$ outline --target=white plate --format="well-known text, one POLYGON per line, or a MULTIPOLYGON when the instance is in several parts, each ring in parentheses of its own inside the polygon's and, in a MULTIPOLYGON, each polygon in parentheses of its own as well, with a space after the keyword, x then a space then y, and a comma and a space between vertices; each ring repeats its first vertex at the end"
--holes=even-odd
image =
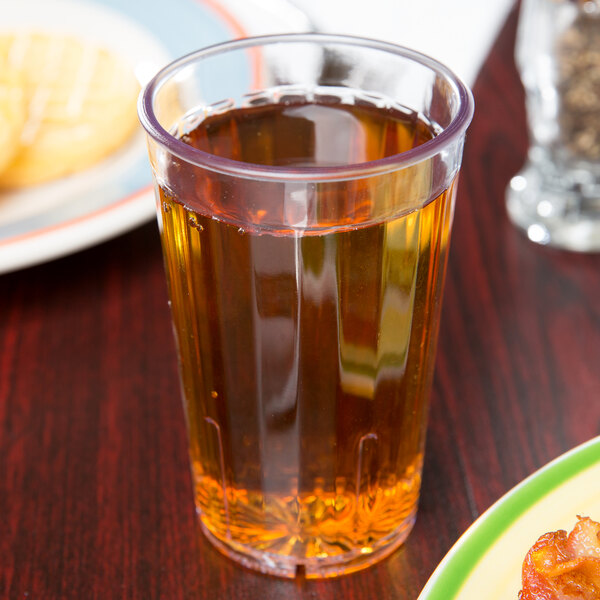
MULTIPOLYGON (((269 33, 310 30, 310 24, 303 13, 281 0, 110 0, 0 0, 0 30, 39 29, 75 34, 108 47, 130 63, 142 85, 161 67, 177 57, 202 47, 233 38, 269 33)), ((12 192, 0 192, 0 274, 63 256, 107 240, 154 218, 154 201, 144 136, 141 129, 127 145, 104 161, 85 171, 50 183, 12 192)))
POLYGON ((421 593, 418 600, 516 600, 521 586, 521 567, 527 551, 544 533, 561 529, 571 531, 577 520, 577 515, 588 516, 596 521, 600 520, 600 436, 574 449, 550 463, 514 488, 480 517, 459 540, 440 564, 421 593))

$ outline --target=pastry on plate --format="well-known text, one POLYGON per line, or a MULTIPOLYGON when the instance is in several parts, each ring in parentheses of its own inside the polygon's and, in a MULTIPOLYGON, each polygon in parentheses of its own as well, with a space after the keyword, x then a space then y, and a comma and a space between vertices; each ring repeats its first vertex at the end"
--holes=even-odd
POLYGON ((15 32, 0 34, 0 72, 7 71, 14 73, 19 82, 25 120, 13 119, 14 127, 19 127, 19 135, 11 145, 11 155, 0 172, 0 187, 16 187, 44 182, 79 171, 96 163, 116 150, 129 138, 137 127, 136 104, 139 86, 130 65, 106 48, 70 35, 53 32, 15 32))

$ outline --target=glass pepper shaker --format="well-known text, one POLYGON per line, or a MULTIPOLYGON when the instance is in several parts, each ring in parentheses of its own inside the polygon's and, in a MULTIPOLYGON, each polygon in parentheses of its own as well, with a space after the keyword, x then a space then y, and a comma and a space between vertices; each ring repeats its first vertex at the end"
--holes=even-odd
POLYGON ((507 192, 507 207, 510 218, 534 242, 585 252, 600 251, 600 0, 523 0, 517 36, 516 61, 525 90, 530 143, 527 161, 522 171, 511 180, 507 192))

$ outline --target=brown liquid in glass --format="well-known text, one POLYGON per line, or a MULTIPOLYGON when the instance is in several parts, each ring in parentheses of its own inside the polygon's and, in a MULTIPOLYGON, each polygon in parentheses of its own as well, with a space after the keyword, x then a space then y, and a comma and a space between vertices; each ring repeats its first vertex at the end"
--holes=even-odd
MULTIPOLYGON (((227 552, 244 555, 266 550, 284 565, 305 564, 307 576, 327 574, 327 563, 350 561, 332 574, 362 568, 389 542, 392 549, 406 537, 414 519, 419 492, 425 427, 452 205, 450 190, 415 210, 410 197, 430 185, 430 165, 381 177, 298 186, 299 193, 274 183, 238 181, 174 161, 165 184, 160 187, 161 228, 182 377, 197 506, 203 526, 227 552), (370 218, 383 212, 386 218, 370 218)), ((223 157, 256 164, 295 167, 341 165, 373 160, 405 151, 432 138, 432 128, 414 114, 330 101, 319 104, 297 97, 293 101, 241 108, 207 118, 182 139, 192 146, 223 157)))

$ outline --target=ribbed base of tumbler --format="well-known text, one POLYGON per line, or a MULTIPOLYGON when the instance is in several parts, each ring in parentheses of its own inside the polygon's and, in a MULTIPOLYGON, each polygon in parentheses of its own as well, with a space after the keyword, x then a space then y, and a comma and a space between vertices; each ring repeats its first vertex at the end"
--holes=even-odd
POLYGON ((311 579, 335 577, 352 573, 366 568, 380 561, 389 555, 404 542, 412 529, 415 521, 416 513, 412 513, 395 531, 367 549, 357 549, 350 552, 328 557, 315 557, 305 558, 281 555, 257 550, 231 540, 225 541, 214 536, 200 520, 203 533, 218 550, 233 560, 247 568, 263 573, 286 578, 302 578, 311 579))

